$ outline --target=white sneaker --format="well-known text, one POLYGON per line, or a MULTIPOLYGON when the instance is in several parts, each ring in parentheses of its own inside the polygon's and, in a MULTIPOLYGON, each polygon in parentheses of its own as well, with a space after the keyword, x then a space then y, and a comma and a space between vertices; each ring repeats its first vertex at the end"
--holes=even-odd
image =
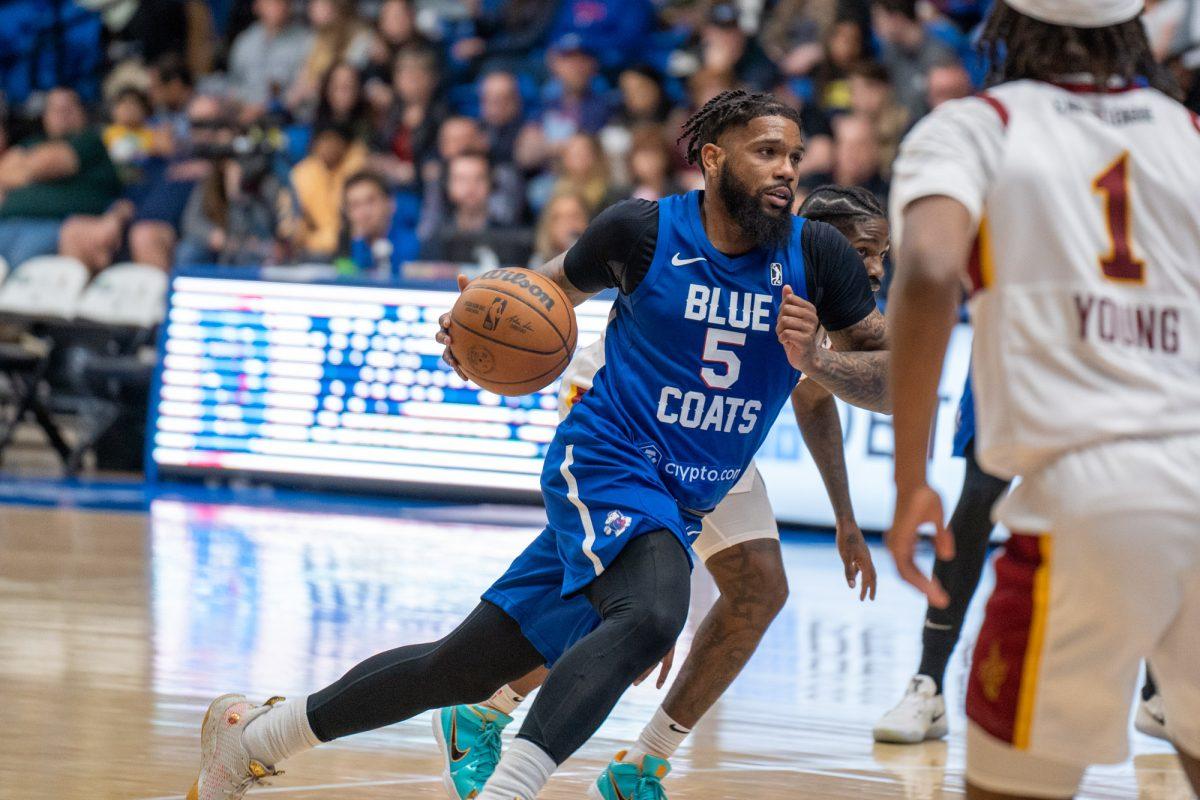
POLYGON ((1165 716, 1161 696, 1156 693, 1148 699, 1139 701, 1135 721, 1135 728, 1143 734, 1169 742, 1169 738, 1165 725, 1165 716))
POLYGON ((945 738, 948 728, 944 699, 937 691, 935 682, 927 675, 915 675, 904 696, 897 706, 886 713, 873 728, 874 739, 878 742, 905 744, 917 743, 928 740, 945 738))
POLYGON ((252 704, 242 695, 228 694, 216 698, 210 705, 203 720, 201 739, 202 759, 198 777, 187 794, 187 800, 240 800, 250 786, 264 778, 283 773, 250 757, 242 742, 242 735, 249 722, 267 712, 284 698, 275 696, 259 707, 252 704))

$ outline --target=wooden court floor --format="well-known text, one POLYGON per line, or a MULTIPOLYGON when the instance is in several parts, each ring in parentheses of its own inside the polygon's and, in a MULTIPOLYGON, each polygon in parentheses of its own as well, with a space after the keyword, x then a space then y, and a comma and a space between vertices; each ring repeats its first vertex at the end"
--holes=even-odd
MULTIPOLYGON (((263 699, 273 694, 300 695, 329 683, 359 659, 397 644, 435 638, 450 628, 534 533, 533 527, 497 527, 479 510, 381 518, 157 502, 149 515, 0 507, 0 800, 182 798, 198 764, 198 726, 206 703, 218 693, 238 690, 263 699)), ((949 741, 910 747, 872 745, 869 730, 877 715, 894 703, 916 664, 923 605, 882 562, 883 581, 874 606, 852 601, 829 543, 789 541, 785 546, 792 598, 742 677, 678 753, 665 787, 672 798, 899 798, 929 800, 962 797, 962 652, 956 654, 949 681, 953 730, 949 741)), ((270 788, 252 790, 251 797, 369 800, 444 797, 428 714, 387 729, 331 744, 293 760, 270 788)), ((1174 800, 1190 796, 1167 746, 1136 734, 1132 761, 1090 771, 1081 797, 1174 800)), ((553 778, 542 797, 558 800, 577 798, 614 751, 633 739, 662 696, 650 686, 632 689, 594 739, 553 778)), ((680 653, 714 592, 705 572, 696 571, 692 617, 680 653)))

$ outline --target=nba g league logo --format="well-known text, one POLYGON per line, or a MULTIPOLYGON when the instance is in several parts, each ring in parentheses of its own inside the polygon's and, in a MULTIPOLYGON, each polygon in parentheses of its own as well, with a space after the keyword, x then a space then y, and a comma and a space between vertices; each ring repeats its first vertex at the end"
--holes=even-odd
POLYGON ((778 262, 772 262, 770 265, 770 278, 772 286, 782 286, 783 282, 783 275, 782 264, 778 262))

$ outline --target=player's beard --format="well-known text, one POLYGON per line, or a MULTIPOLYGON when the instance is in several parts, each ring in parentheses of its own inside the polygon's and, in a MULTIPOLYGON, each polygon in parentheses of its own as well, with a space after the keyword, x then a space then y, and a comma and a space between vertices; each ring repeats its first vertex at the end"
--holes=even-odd
POLYGON ((787 243, 792 231, 792 215, 789 208, 784 208, 775 213, 764 209, 761 196, 754 194, 747 185, 736 176, 726 162, 721 168, 717 182, 718 194, 733 220, 744 233, 750 236, 758 247, 779 247, 787 243))

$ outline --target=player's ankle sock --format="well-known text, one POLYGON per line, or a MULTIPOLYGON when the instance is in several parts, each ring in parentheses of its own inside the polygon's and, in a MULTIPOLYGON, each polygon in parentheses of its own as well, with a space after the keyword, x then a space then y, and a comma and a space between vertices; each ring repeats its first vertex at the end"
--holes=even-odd
POLYGON ((943 691, 944 678, 948 663, 958 639, 958 630, 927 618, 922 638, 922 657, 918 670, 918 674, 929 676, 935 683, 939 694, 943 691))
POLYGON ((487 782, 483 792, 476 800, 534 800, 557 767, 553 759, 540 747, 528 740, 518 736, 504 753, 494 772, 487 782))
POLYGON ((660 706, 651 720, 642 731, 634 745, 626 753, 622 761, 640 764, 644 756, 648 754, 663 759, 670 759, 691 730, 684 727, 672 719, 660 706))
POLYGON ((273 767, 285 759, 319 745, 321 741, 312 730, 307 718, 307 697, 278 704, 268 712, 251 721, 243 731, 242 740, 251 758, 273 767))
POLYGON ((480 704, 509 716, 511 716, 517 707, 524 701, 525 697, 517 694, 507 684, 496 691, 488 700, 480 704))

